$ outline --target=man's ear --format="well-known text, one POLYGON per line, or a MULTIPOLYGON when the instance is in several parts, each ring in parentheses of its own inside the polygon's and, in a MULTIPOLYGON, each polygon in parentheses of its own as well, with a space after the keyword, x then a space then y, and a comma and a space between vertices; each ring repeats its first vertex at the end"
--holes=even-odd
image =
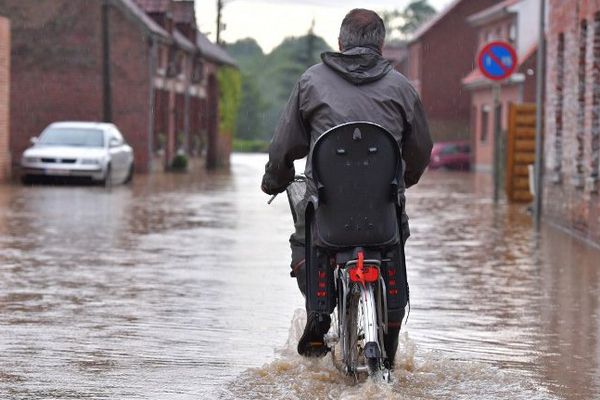
POLYGON ((341 41, 338 37, 338 47, 340 52, 343 52, 342 43, 341 45, 341 41))

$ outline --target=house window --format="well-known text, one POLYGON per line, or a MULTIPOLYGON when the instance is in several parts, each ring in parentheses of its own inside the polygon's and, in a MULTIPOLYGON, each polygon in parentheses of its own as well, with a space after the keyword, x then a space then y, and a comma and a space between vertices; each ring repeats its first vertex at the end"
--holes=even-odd
POLYGON ((200 57, 196 57, 194 60, 193 68, 192 73, 192 77, 191 79, 193 83, 200 83, 203 81, 204 75, 204 65, 203 61, 200 57))
POLYGON ((564 91, 564 78, 565 48, 565 37, 564 33, 560 33, 558 37, 556 64, 556 83, 555 90, 556 94, 555 103, 555 124, 554 153, 555 158, 553 172, 554 172, 553 181, 556 183, 560 183, 562 179, 562 171, 563 145, 562 141, 563 125, 563 113, 564 91))
POLYGON ((183 67, 183 63, 184 55, 179 51, 175 48, 171 48, 168 66, 167 71, 167 77, 172 78, 176 78, 180 77, 180 75, 184 73, 183 67))
POLYGON ((481 109, 480 141, 484 143, 488 142, 489 126, 489 114, 490 110, 488 105, 483 105, 481 109))
POLYGON ((592 73, 593 85, 592 104, 591 143, 591 178, 593 185, 593 191, 597 191, 597 187, 596 182, 598 181, 600 173, 600 12, 595 15, 594 25, 593 54, 593 66, 592 73))
POLYGON ((583 20, 580 25, 579 48, 578 71, 578 103, 576 140, 577 144, 575 159, 575 173, 573 179, 573 184, 578 188, 583 188, 584 184, 584 162, 585 130, 585 108, 586 86, 586 65, 587 43, 587 21, 583 20))
POLYGON ((165 75, 167 70, 168 62, 168 48, 164 46, 160 46, 158 52, 158 74, 161 75, 165 75))
POLYGON ((513 44, 516 42, 517 30, 516 25, 515 23, 511 23, 509 26, 508 31, 508 39, 511 44, 513 44))

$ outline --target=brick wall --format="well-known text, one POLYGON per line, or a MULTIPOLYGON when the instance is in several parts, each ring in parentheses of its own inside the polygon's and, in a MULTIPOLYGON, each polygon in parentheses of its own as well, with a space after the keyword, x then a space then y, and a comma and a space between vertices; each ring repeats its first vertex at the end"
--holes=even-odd
POLYGON ((470 96, 468 91, 463 90, 461 80, 473 70, 477 47, 477 38, 476 29, 468 25, 466 18, 475 13, 496 4, 496 0, 465 0, 458 3, 434 25, 416 41, 410 44, 409 51, 409 78, 418 80, 415 86, 420 92, 429 121, 432 133, 435 140, 460 139, 469 139, 470 96))
POLYGON ((150 123, 152 116, 150 108, 150 93, 151 76, 149 68, 149 60, 150 52, 148 39, 140 27, 130 21, 118 10, 113 8, 109 14, 110 24, 112 94, 113 122, 117 125, 127 141, 134 148, 135 162, 135 168, 137 172, 149 172, 150 152, 148 137, 150 137, 150 123))
POLYGON ((549 0, 549 31, 547 60, 545 160, 545 220, 565 228, 590 241, 600 244, 600 197, 598 193, 598 175, 600 171, 600 13, 600 2, 583 0, 549 0))
POLYGON ((10 125, 9 121, 10 101, 9 103, 10 80, 10 24, 8 19, 0 17, 0 182, 8 178, 10 171, 9 132, 10 125))
POLYGON ((102 116, 100 21, 99 7, 90 7, 87 0, 46 0, 17 2, 9 0, 0 0, 0 13, 11 17, 12 33, 11 148, 14 163, 18 163, 22 153, 30 144, 30 138, 39 135, 44 128, 52 122, 64 120, 100 120, 102 116))
MULTIPOLYGON (((46 0, 26 1, 0 0, 0 15, 8 15, 11 19, 13 44, 12 49, 11 136, 10 142, 13 164, 18 162, 23 151, 30 146, 30 138, 39 135, 46 126, 55 121, 103 121, 102 21, 101 14, 102 2, 85 0, 46 0)), ((112 111, 113 121, 123 133, 125 138, 134 149, 135 155, 136 171, 146 172, 148 165, 148 140, 151 117, 150 100, 149 41, 142 28, 113 6, 109 12, 112 83, 112 111)))

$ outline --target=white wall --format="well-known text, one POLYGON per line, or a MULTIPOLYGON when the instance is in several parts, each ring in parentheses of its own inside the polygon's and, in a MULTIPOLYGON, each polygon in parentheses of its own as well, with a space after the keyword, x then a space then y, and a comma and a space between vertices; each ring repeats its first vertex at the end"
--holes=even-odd
POLYGON ((518 50, 518 57, 521 59, 532 46, 537 43, 538 39, 539 23, 540 0, 523 0, 507 8, 510 10, 517 13, 517 41, 516 46, 518 50))

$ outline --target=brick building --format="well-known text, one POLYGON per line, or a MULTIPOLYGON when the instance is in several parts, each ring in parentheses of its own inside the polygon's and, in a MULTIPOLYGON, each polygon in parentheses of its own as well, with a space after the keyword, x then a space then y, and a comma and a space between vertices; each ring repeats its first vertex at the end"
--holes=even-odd
POLYGON ((401 73, 406 76, 408 73, 408 44, 405 42, 399 42, 385 45, 382 52, 383 57, 390 61, 395 69, 401 73))
POLYGON ((407 76, 420 93, 428 118, 434 140, 438 141, 452 139, 469 139, 470 94, 463 89, 461 80, 473 70, 478 38, 476 29, 467 22, 467 17, 492 6, 498 3, 498 0, 455 0, 417 31, 409 43, 408 71, 407 76))
POLYGON ((10 69, 10 48, 11 44, 10 35, 10 23, 8 19, 0 16, 0 182, 6 180, 10 173, 9 129, 9 113, 10 69))
MULTIPOLYGON (((38 135, 49 123, 62 120, 112 121, 118 126, 134 149, 136 170, 144 172, 168 166, 178 150, 197 155, 192 150, 192 136, 200 137, 194 143, 208 142, 208 130, 218 126, 195 126, 192 133, 191 115, 202 113, 201 105, 192 110, 192 98, 199 104, 207 101, 207 88, 210 77, 224 61, 206 61, 201 50, 196 44, 197 31, 192 1, 173 2, 169 0, 52 0, 26 1, 0 0, 0 14, 11 17, 13 46, 12 55, 11 128, 11 149, 14 162, 18 162, 20 155, 29 144, 30 137, 38 135), (182 21, 174 21, 175 10, 182 21)), ((219 143, 210 143, 215 149, 219 143)), ((228 158, 228 154, 216 155, 228 158)), ((218 104, 217 98, 210 100, 218 104)), ((212 135, 218 138, 218 131, 212 135)))
POLYGON ((600 160, 600 2, 587 0, 550 0, 548 33, 545 129, 545 151, 544 212, 546 221, 564 228, 585 239, 600 245, 600 197, 599 192, 600 160))
POLYGON ((470 120, 471 141, 473 150, 473 162, 475 169, 488 172, 492 170, 494 142, 494 122, 497 115, 500 119, 502 135, 506 135, 509 107, 511 103, 535 102, 536 79, 535 75, 539 19, 539 0, 507 0, 468 17, 467 20, 470 25, 476 28, 478 40, 476 54, 490 41, 505 41, 515 48, 518 59, 518 67, 514 74, 500 84, 500 106, 494 110, 494 93, 493 84, 483 76, 477 67, 462 81, 465 89, 471 93, 470 120))

